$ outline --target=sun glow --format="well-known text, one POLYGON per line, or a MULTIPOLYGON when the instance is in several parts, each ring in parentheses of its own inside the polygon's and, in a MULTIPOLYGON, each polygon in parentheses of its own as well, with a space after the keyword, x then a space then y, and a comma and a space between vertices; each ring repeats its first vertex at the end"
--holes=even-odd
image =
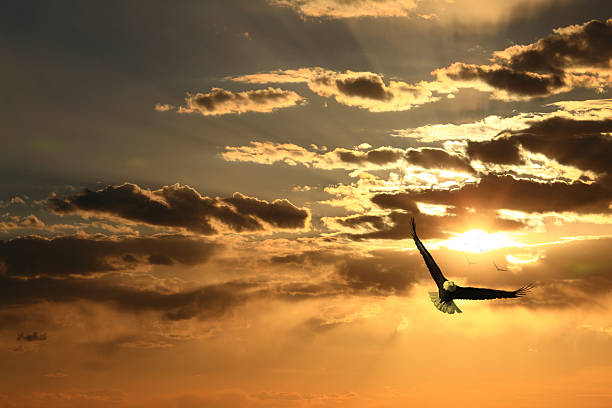
POLYGON ((489 233, 485 231, 477 229, 475 229, 459 234, 448 240, 439 244, 453 250, 474 253, 480 253, 505 247, 517 247, 522 245, 512 239, 508 234, 503 232, 495 233, 489 233))

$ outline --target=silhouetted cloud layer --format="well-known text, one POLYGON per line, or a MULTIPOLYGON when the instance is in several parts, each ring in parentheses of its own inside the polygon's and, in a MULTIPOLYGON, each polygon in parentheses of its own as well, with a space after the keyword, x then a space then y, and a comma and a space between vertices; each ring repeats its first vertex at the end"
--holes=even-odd
POLYGON ((194 265, 206 262, 211 256, 218 245, 197 239, 178 235, 158 235, 149 237, 106 238, 98 237, 70 236, 49 239, 36 236, 20 237, 0 242, 0 271, 7 276, 51 276, 90 275, 96 273, 125 270, 144 264, 170 264, 194 265))
POLYGON ((545 183, 536 181, 515 178, 509 175, 502 176, 492 175, 482 176, 480 182, 466 185, 460 189, 390 194, 375 194, 371 200, 384 208, 408 209, 413 208, 415 201, 437 204, 450 205, 464 208, 483 209, 511 209, 528 212, 563 211, 573 211, 581 213, 594 212, 608 212, 612 194, 609 186, 598 183, 588 184, 578 181, 572 183, 558 182, 545 183))
POLYGON ((474 158, 495 163, 516 164, 520 163, 519 146, 536 153, 540 153, 565 165, 577 167, 582 170, 590 170, 597 173, 612 173, 612 140, 608 134, 612 129, 612 120, 579 120, 561 117, 553 117, 540 121, 534 122, 526 129, 508 132, 490 141, 474 142, 468 142, 467 154, 474 158))
POLYGON ((265 230, 262 222, 274 228, 293 229, 306 228, 311 214, 307 209, 296 207, 287 200, 279 199, 269 202, 236 193, 230 198, 212 198, 200 195, 196 190, 188 186, 177 184, 152 191, 141 188, 135 184, 127 183, 118 186, 111 186, 95 191, 87 190, 82 193, 66 198, 50 198, 47 203, 50 209, 59 214, 69 214, 76 213, 115 217, 134 222, 139 222, 159 226, 183 228, 202 234, 213 234, 218 231, 211 225, 212 221, 218 222, 237 232, 265 230))
POLYGON ((233 307, 245 301, 248 297, 245 292, 250 286, 231 282, 221 284, 204 286, 194 290, 171 293, 120 285, 100 279, 89 279, 75 278, 65 279, 37 278, 25 280, 0 275, 0 305, 6 306, 25 305, 43 302, 66 302, 87 301, 111 304, 123 312, 137 312, 154 311, 162 313, 169 320, 182 320, 195 317, 204 318, 218 317, 233 307))

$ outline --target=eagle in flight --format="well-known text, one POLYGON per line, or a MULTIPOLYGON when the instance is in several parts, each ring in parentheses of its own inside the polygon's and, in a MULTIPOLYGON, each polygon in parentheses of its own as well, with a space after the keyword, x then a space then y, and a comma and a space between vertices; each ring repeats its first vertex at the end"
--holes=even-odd
POLYGON ((430 273, 438 288, 438 292, 429 292, 430 297, 436 308, 445 313, 463 313, 454 302, 455 299, 483 300, 501 298, 515 298, 523 296, 533 287, 532 283, 514 291, 508 291, 484 288, 466 287, 462 287, 457 285, 453 282, 446 279, 430 254, 419 239, 416 232, 416 227, 414 217, 411 221, 412 227, 412 235, 416 245, 420 252, 430 273))

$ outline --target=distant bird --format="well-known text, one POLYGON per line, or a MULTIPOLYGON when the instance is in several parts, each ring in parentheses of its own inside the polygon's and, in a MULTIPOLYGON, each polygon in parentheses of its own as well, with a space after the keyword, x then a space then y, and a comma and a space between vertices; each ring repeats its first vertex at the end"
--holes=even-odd
POLYGON ((514 291, 508 291, 484 288, 464 287, 458 286, 453 282, 446 279, 430 254, 419 239, 416 232, 416 227, 414 217, 411 221, 412 227, 412 235, 416 245, 420 252, 430 273, 438 288, 438 292, 429 292, 429 295, 436 308, 445 313, 463 313, 454 302, 455 299, 483 300, 501 298, 515 298, 523 296, 533 287, 532 283, 514 291))
POLYGON ((493 264, 495 267, 497 271, 508 272, 508 270, 504 268, 499 267, 494 261, 493 264))

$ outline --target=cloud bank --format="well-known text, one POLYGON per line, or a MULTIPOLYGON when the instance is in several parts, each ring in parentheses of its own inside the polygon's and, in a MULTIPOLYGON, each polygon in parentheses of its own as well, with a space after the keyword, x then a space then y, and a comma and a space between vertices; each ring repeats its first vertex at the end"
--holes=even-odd
POLYGON ((151 191, 130 183, 121 185, 109 186, 96 191, 88 190, 76 195, 64 198, 52 197, 47 203, 49 209, 58 214, 76 214, 118 218, 133 222, 166 227, 181 228, 201 234, 210 235, 218 232, 212 223, 217 223, 233 232, 254 232, 266 229, 302 229, 307 227, 311 214, 306 208, 298 208, 285 199, 278 199, 270 202, 236 193, 230 198, 214 198, 203 196, 191 187, 178 184, 151 191))

